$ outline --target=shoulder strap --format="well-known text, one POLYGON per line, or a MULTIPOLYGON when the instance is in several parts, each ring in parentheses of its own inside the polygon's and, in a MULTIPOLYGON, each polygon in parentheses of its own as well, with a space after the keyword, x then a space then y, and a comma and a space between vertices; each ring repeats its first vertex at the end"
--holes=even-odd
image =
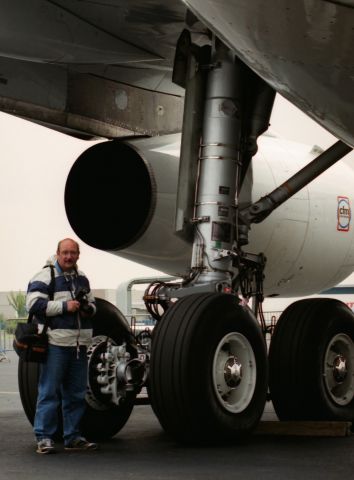
MULTIPOLYGON (((51 280, 49 286, 49 290, 48 295, 50 300, 53 300, 54 296, 55 282, 55 275, 54 268, 56 268, 52 265, 48 265, 49 269, 50 267, 51 276, 51 280)), ((49 321, 47 317, 46 318, 46 319, 42 333, 44 335, 46 332, 48 328, 49 321)))
POLYGON ((49 265, 49 266, 51 273, 51 281, 49 287, 49 296, 50 300, 53 300, 54 296, 55 284, 55 275, 54 268, 56 268, 52 265, 49 265))
POLYGON ((51 282, 50 280, 48 295, 50 300, 53 300, 54 296, 55 282, 55 278, 54 265, 49 264, 51 265, 46 265, 42 268, 50 268, 51 278, 51 282))

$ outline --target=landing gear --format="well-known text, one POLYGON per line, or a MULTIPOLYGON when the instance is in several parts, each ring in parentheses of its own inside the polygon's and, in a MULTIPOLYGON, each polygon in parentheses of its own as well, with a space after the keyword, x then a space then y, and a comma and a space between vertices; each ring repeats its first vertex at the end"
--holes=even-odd
MULTIPOLYGON (((119 352, 121 357, 129 358, 130 363, 122 360, 118 364, 122 372, 112 372, 115 379, 123 376, 128 377, 141 376, 140 370, 141 366, 135 359, 137 354, 134 338, 124 317, 118 309, 107 301, 96 298, 97 312, 94 319, 93 344, 88 350, 89 370, 88 393, 86 399, 87 403, 86 412, 83 418, 82 427, 83 434, 91 438, 99 439, 113 437, 125 425, 133 409, 137 392, 133 385, 125 385, 127 391, 121 392, 120 398, 111 399, 117 392, 103 394, 100 388, 99 369, 102 362, 101 355, 109 354, 120 348, 119 352), (125 351, 121 351, 122 347, 125 351)), ((33 424, 36 408, 37 392, 39 376, 39 364, 24 362, 20 358, 18 370, 19 391, 23 407, 28 420, 33 424)))
POLYGON ((333 420, 354 421, 354 313, 344 304, 338 300, 318 298, 298 301, 288 307, 279 318, 271 341, 269 355, 270 381, 270 392, 275 410, 280 420, 333 420))
MULTIPOLYGON (((196 45, 190 47, 191 56, 196 59, 188 63, 188 79, 186 88, 185 117, 182 135, 180 175, 179 179, 177 232, 193 244, 191 268, 181 284, 156 288, 148 300, 168 309, 153 331, 149 388, 151 404, 162 426, 170 435, 183 442, 207 443, 243 437, 255 428, 263 412, 267 389, 267 359, 265 342, 260 326, 250 310, 240 305, 237 295, 245 285, 253 284, 255 267, 247 268, 247 275, 243 275, 244 256, 241 251, 245 229, 238 222, 238 200, 242 179, 256 148, 256 139, 267 127, 274 94, 262 81, 256 81, 253 75, 218 38, 213 38, 209 54, 199 51, 196 45), (196 190, 185 191, 192 183, 196 190), (251 118, 254 112, 257 122, 251 118)), ((253 265, 258 265, 259 258, 254 254, 253 265)))
POLYGON ((265 342, 256 319, 248 309, 239 305, 236 297, 227 294, 211 293, 191 294, 181 299, 169 309, 154 331, 151 356, 150 385, 150 399, 155 413, 166 432, 184 442, 197 442, 208 443, 222 440, 239 438, 246 435, 256 426, 263 411, 266 399, 267 383, 267 359, 265 342))

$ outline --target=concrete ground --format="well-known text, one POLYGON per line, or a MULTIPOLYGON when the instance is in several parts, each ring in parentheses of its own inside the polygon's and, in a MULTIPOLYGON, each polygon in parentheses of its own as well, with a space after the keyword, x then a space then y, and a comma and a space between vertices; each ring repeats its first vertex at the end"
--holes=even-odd
POLYGON ((23 412, 17 386, 17 358, 14 352, 8 352, 10 362, 0 361, 0 480, 104 480, 111 478, 118 480, 173 480, 177 479, 198 480, 252 479, 256 480, 329 479, 352 479, 354 470, 354 436, 332 437, 261 435, 253 435, 247 442, 240 445, 227 445, 207 448, 191 447, 187 448, 176 443, 165 435, 149 405, 139 405, 135 407, 127 424, 112 440, 103 442, 98 452, 65 452, 60 444, 58 454, 43 457, 35 453, 35 444, 31 426, 23 412))

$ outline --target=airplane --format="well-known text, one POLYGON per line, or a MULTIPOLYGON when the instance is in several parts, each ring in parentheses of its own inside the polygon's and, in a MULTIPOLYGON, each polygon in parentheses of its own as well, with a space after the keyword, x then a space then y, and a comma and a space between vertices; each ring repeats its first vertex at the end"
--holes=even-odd
MULTIPOLYGON (((93 341, 88 353, 89 369, 87 408, 84 424, 86 435, 108 437, 117 434, 128 420, 142 386, 146 386, 152 408, 165 432, 180 442, 203 443, 246 438, 257 426, 269 397, 280 420, 327 420, 354 421, 354 314, 344 303, 329 298, 312 298, 294 302, 280 316, 267 351, 262 303, 265 296, 309 295, 339 283, 354 270, 354 254, 352 216, 352 170, 341 161, 354 147, 352 29, 354 3, 350 0, 284 0, 280 2, 205 0, 107 0, 100 2, 69 0, 0 1, 0 109, 79 138, 100 140, 81 154, 68 174, 64 196, 68 220, 79 238, 91 247, 107 251, 177 277, 172 281, 155 281, 146 289, 144 300, 156 323, 151 339, 135 338, 118 308, 98 298, 93 341), (282 95, 339 139, 327 151, 317 152, 279 139, 268 130, 276 92, 282 95)), ((39 365, 19 361, 19 386, 22 403, 28 419, 33 422, 39 365)))

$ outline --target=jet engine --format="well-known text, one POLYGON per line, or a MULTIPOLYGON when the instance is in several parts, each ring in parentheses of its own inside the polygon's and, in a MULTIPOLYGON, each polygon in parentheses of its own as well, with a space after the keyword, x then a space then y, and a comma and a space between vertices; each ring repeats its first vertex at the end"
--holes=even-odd
MULTIPOLYGON (((72 167, 67 179, 65 191, 65 204, 68 220, 79 238, 89 245, 174 276, 184 276, 190 268, 192 245, 175 234, 175 217, 178 180, 180 134, 149 138, 134 138, 96 143, 81 154, 72 167)), ((287 201, 260 224, 253 225, 245 251, 256 254, 263 252, 267 259, 265 271, 264 291, 266 295, 294 296, 312 294, 331 287, 346 278, 354 269, 354 246, 351 219, 351 194, 354 177, 353 170, 341 161, 287 201)), ((274 189, 316 156, 310 147, 283 140, 271 135, 264 135, 259 138, 259 151, 254 158, 244 181, 240 197, 240 207, 245 206, 274 189)))

